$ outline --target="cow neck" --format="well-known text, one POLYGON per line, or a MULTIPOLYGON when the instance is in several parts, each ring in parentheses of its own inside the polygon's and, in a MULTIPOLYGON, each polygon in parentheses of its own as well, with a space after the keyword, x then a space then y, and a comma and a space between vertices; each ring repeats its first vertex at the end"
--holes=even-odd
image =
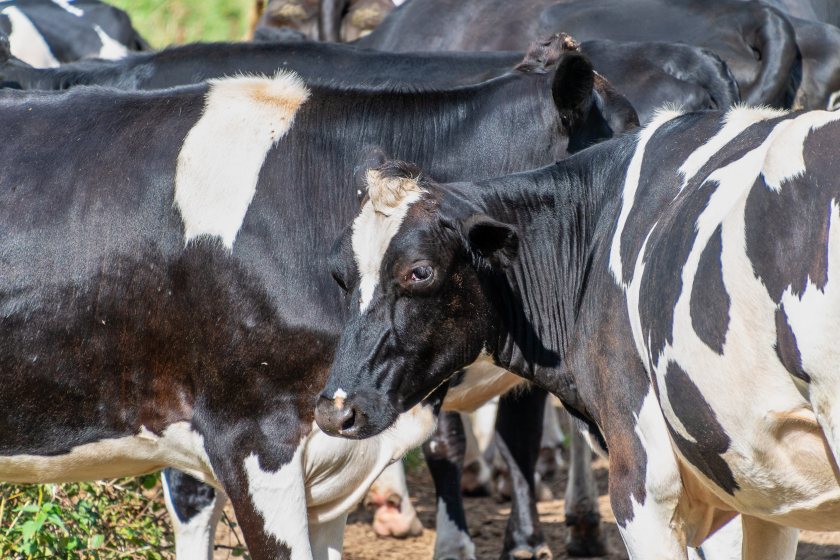
POLYGON ((484 209, 493 218, 516 226, 520 240, 518 256, 504 272, 489 275, 487 282, 498 316, 500 326, 492 352, 499 365, 546 388, 572 406, 579 401, 573 377, 564 370, 563 364, 600 238, 614 220, 610 219, 623 180, 619 176, 629 160, 633 138, 625 137, 589 149, 573 157, 537 171, 477 184, 484 209))

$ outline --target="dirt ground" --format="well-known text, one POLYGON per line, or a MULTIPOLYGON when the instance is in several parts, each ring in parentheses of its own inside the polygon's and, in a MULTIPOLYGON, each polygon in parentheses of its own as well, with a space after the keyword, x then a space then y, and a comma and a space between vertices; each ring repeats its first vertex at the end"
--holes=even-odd
MULTIPOLYGON (((370 514, 360 509, 350 517, 345 538, 344 559, 349 560, 431 560, 433 551, 435 504, 433 485, 427 471, 424 466, 408 476, 412 499, 425 528, 421 536, 404 540, 378 538, 369 526, 370 514)), ((508 503, 498 503, 494 498, 467 498, 465 504, 470 531, 475 542, 478 560, 495 559, 500 555, 506 521, 510 511, 508 503)), ((538 507, 544 532, 556 560, 567 559, 564 548, 567 532, 564 522, 564 500, 541 502, 538 507)), ((797 560, 840 560, 840 533, 824 533, 802 532, 797 556, 797 560)), ((603 559, 622 560, 627 559, 606 496, 607 482, 606 463, 600 462, 596 464, 596 474, 601 494, 600 508, 611 553, 603 559)), ((228 547, 237 545, 237 536, 226 527, 222 527, 217 536, 217 544, 228 547)), ((232 557, 229 548, 218 548, 214 560, 226 560, 232 557)), ((552 488, 556 496, 562 496, 565 479, 553 483, 552 488)))

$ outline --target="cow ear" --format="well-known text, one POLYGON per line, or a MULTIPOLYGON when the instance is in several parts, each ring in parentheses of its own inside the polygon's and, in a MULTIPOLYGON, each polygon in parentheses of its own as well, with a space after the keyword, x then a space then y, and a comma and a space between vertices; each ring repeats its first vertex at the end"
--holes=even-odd
POLYGON ((461 226, 470 251, 493 268, 506 268, 518 256, 519 240, 516 230, 510 225, 495 220, 483 214, 479 214, 468 217, 461 226))
POLYGON ((586 118, 593 102, 594 70, 588 58, 579 52, 567 52, 559 59, 552 86, 552 92, 555 104, 561 117, 565 122, 567 126, 573 127, 586 118))
POLYGON ((367 179, 367 173, 369 169, 376 168, 381 166, 388 160, 382 149, 377 146, 367 146, 362 150, 359 162, 354 168, 354 185, 361 200, 368 188, 367 179))

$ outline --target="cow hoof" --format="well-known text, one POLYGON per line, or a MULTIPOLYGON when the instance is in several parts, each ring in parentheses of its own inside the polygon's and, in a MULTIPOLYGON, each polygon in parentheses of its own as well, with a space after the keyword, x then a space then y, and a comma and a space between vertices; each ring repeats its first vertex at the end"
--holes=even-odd
POLYGON ((390 504, 386 504, 376 509, 372 526, 374 531, 379 537, 388 537, 401 539, 418 536, 423 533, 423 528, 422 524, 414 511, 404 512, 390 504))
POLYGON ((543 482, 537 483, 536 494, 536 498, 538 502, 545 502, 554 500, 554 495, 549 485, 543 482))
POLYGON ((553 555, 549 548, 546 544, 541 544, 534 547, 523 545, 518 546, 506 554, 503 553, 502 558, 506 560, 552 560, 553 555))
POLYGON ((592 557, 603 556, 607 554, 607 550, 601 530, 600 523, 600 516, 596 513, 589 513, 579 517, 567 515, 566 524, 570 530, 570 535, 567 541, 567 554, 572 557, 592 557))

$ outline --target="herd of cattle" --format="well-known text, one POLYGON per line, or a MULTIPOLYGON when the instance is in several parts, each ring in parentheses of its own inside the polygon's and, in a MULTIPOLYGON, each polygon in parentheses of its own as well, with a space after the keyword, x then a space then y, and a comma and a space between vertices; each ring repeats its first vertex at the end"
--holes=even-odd
POLYGON ((570 484, 566 496, 569 555, 591 556, 605 553, 587 444, 609 460, 609 501, 631 559, 793 559, 799 530, 840 531, 840 157, 840 2, 825 0, 405 0, 286 0, 258 1, 252 42, 191 44, 152 52, 124 13, 97 0, 0 0, 0 481, 25 483, 74 481, 134 475, 162 469, 179 560, 212 558, 215 527, 229 499, 253 559, 339 559, 347 516, 371 489, 378 533, 402 536, 419 530, 398 459, 421 444, 438 496, 436 560, 470 560, 477 557, 467 527, 461 491, 486 488, 489 470, 461 416, 500 396, 491 449, 506 462, 513 503, 501 555, 505 559, 552 558, 537 518, 535 488, 549 392, 572 416, 570 484))

